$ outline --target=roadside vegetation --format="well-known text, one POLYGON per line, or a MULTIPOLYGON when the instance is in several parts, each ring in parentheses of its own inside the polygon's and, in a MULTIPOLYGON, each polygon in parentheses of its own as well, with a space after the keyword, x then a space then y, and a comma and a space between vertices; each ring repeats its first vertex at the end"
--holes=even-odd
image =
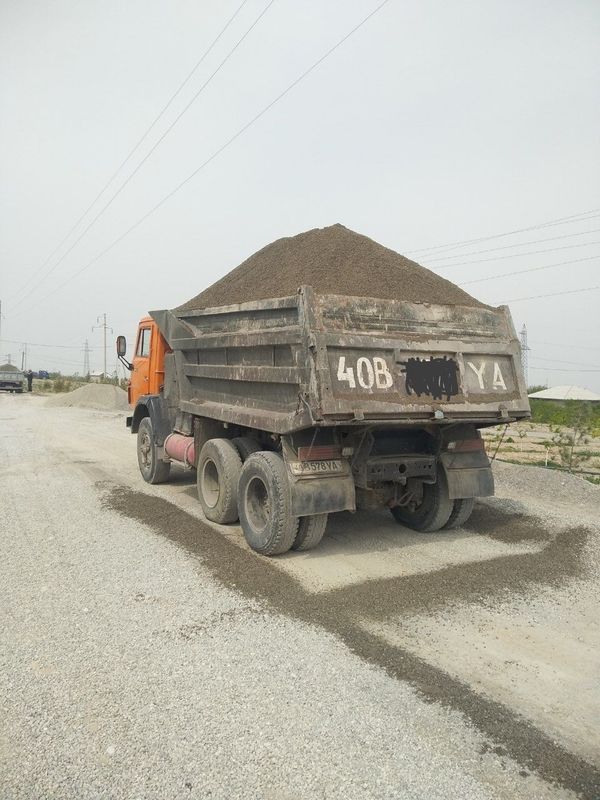
MULTIPOLYGON (((532 420, 501 428, 491 428, 483 432, 488 455, 504 461, 526 465, 537 466, 579 474, 593 484, 600 485, 600 404, 573 401, 555 402, 531 399, 532 420)), ((529 393, 546 387, 529 387, 529 393)))

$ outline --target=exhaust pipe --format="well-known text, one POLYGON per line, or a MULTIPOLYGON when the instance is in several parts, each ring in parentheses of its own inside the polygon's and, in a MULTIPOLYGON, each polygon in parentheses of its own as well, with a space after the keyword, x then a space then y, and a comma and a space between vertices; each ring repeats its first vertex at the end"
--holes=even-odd
POLYGON ((181 462, 188 467, 194 467, 196 463, 195 456, 195 445, 193 436, 187 436, 177 433, 172 433, 164 440, 164 451, 171 459, 181 462))

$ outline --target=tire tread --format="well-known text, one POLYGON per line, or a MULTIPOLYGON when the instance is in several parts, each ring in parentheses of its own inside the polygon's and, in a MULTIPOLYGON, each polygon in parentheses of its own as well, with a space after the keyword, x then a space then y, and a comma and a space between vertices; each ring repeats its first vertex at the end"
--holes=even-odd
POLYGON ((326 529, 328 518, 328 514, 324 513, 300 518, 298 529, 294 542, 291 549, 297 551, 305 551, 315 548, 321 541, 326 529))
POLYGON ((262 545, 253 544, 247 532, 243 505, 240 514, 240 519, 247 542, 255 551, 267 556, 278 555, 288 551, 294 543, 298 531, 299 519, 291 514, 291 499, 290 490, 283 460, 279 454, 269 451, 257 451, 250 456, 243 466, 240 478, 241 488, 248 479, 248 474, 252 475, 253 470, 264 471, 273 484, 271 496, 271 504, 277 503, 279 507, 276 516, 277 524, 266 542, 262 545))
POLYGON ((220 524, 226 524, 234 522, 238 519, 238 483, 242 465, 242 461, 238 452, 231 440, 218 438, 207 440, 202 449, 198 460, 197 475, 197 484, 198 494, 205 516, 211 521, 220 524), (219 477, 219 498, 215 506, 211 507, 206 504, 202 495, 201 485, 204 461, 207 456, 215 463, 219 477))
POLYGON ((474 507, 474 498, 465 498, 461 499, 455 499, 452 511, 448 520, 444 526, 444 529, 449 530, 458 528, 465 524, 471 515, 474 507))
POLYGON ((424 502, 428 503, 429 507, 423 511, 410 512, 401 507, 397 507, 390 509, 397 522, 420 532, 435 532, 444 527, 448 520, 453 509, 453 500, 449 499, 447 482, 444 472, 439 469, 436 484, 425 484, 424 489, 424 502))

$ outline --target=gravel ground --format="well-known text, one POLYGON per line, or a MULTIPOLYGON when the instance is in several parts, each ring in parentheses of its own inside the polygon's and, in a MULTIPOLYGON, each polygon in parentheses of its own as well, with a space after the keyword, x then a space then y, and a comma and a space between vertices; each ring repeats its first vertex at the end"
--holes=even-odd
POLYGON ((590 524, 594 527, 598 527, 600 522, 600 488, 580 477, 563 472, 534 467, 521 467, 503 462, 494 462, 497 496, 508 499, 516 510, 534 514, 546 521, 560 524, 567 520, 572 523, 590 524))
POLYGON ((115 415, 43 407, 40 399, 0 396, 0 483, 6 534, 2 539, 2 645, 0 651, 0 798, 24 798, 302 798, 575 798, 567 784, 584 796, 595 776, 575 759, 558 783, 542 779, 470 721, 469 713, 445 698, 433 703, 411 680, 399 680, 381 657, 371 656, 349 630, 369 608, 348 607, 348 628, 337 627, 344 606, 321 594, 313 602, 290 573, 240 547, 235 529, 222 533, 201 524, 189 480, 162 487, 145 487, 135 473, 134 442, 115 415), (326 617, 330 601, 336 620, 326 617))

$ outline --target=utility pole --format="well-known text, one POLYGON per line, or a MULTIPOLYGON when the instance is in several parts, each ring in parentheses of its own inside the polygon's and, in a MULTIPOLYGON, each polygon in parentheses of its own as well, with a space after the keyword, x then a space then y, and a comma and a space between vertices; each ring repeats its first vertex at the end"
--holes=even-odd
POLYGON ((525 323, 524 323, 520 332, 521 356, 522 366, 525 378, 526 386, 530 385, 529 384, 528 377, 528 352, 530 349, 528 346, 527 333, 527 329, 525 323))
POLYGON ((89 376, 90 372, 90 363, 89 348, 88 339, 86 339, 84 345, 83 354, 84 352, 83 373, 84 376, 89 376))
POLYGON ((107 375, 107 332, 109 329, 112 335, 113 329, 107 325, 106 317, 106 313, 105 313, 97 318, 97 325, 93 326, 92 331, 98 328, 102 328, 103 330, 104 369, 103 372, 105 380, 107 375))
POLYGON ((21 362, 21 371, 25 371, 27 364, 27 343, 24 343, 23 346, 21 362))

